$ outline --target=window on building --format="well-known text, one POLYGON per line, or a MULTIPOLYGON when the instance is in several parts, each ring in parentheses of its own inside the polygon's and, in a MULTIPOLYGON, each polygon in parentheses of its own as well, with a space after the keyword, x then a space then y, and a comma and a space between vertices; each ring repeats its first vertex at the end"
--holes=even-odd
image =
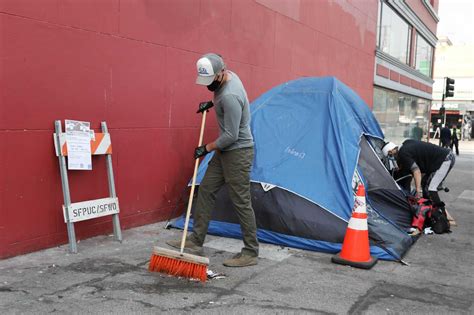
POLYGON ((417 33, 416 47, 416 51, 415 68, 423 74, 427 76, 431 77, 433 47, 421 36, 417 33))
POLYGON ((401 143, 406 139, 410 138, 419 140, 420 133, 418 128, 422 128, 421 140, 426 140, 428 134, 429 116, 431 105, 431 101, 406 94, 378 87, 374 87, 374 93, 373 112, 379 123, 386 138, 396 143, 401 143))
POLYGON ((409 56, 411 36, 411 26, 404 20, 390 7, 386 3, 382 1, 381 6, 381 12, 380 16, 378 45, 380 50, 390 55, 404 63, 409 65, 409 56))

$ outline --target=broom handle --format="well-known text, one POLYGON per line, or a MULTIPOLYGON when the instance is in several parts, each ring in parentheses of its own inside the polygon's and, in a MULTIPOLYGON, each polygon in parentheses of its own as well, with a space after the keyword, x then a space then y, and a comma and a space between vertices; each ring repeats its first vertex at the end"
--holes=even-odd
MULTIPOLYGON (((183 254, 185 245, 185 241, 187 236, 188 226, 191 212, 192 204, 194 193, 197 174, 199 163, 199 159, 198 157, 195 161, 194 173, 193 175, 191 188, 186 215, 185 223, 181 243, 180 249, 180 253, 183 254)), ((204 131, 206 116, 206 111, 207 113, 206 109, 203 113, 201 126, 199 139, 198 146, 202 145, 204 131)))

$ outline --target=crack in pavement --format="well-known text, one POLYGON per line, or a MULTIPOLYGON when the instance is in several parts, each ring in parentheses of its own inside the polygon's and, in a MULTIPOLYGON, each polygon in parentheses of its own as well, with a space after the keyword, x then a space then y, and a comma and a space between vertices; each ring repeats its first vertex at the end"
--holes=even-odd
POLYGON ((422 287, 418 288, 390 283, 383 281, 378 283, 368 290, 365 295, 359 297, 359 298, 352 306, 348 312, 350 314, 361 314, 368 310, 370 306, 375 304, 384 299, 391 299, 395 298, 413 301, 428 305, 436 305, 450 308, 452 310, 468 312, 470 307, 472 306, 472 300, 473 291, 464 289, 460 290, 465 296, 456 295, 455 297, 442 294, 433 291, 428 287, 422 287))
POLYGON ((29 292, 21 289, 14 289, 10 287, 0 287, 0 292, 21 292, 25 294, 30 294, 29 292))

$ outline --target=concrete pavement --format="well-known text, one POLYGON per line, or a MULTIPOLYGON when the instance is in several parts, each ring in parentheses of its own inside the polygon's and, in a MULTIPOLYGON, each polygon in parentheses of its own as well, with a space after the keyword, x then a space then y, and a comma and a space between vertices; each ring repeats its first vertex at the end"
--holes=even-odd
POLYGON ((240 248, 240 241, 210 236, 207 240, 205 251, 211 261, 210 270, 226 273, 227 278, 211 280, 204 284, 150 272, 146 270, 153 245, 165 246, 166 239, 179 237, 180 231, 163 229, 163 222, 123 231, 124 242, 119 245, 109 235, 80 241, 77 254, 67 254, 67 245, 0 261, 0 314, 41 314, 45 313, 98 314, 154 314, 158 313, 233 314, 275 314, 298 313, 337 314, 395 314, 399 313, 420 314, 473 314, 474 286, 473 216, 474 190, 474 142, 460 142, 461 154, 445 184, 452 190, 441 194, 459 225, 450 234, 422 236, 404 258, 408 266, 393 262, 381 261, 370 271, 331 264, 331 255, 262 244, 262 253, 258 266, 236 269, 222 267, 222 261, 240 248))

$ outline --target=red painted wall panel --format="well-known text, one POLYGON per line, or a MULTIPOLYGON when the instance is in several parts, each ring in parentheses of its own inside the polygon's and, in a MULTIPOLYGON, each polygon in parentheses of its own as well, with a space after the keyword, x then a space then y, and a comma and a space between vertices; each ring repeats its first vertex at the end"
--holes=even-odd
POLYGON ((331 16, 330 13, 331 1, 321 1, 305 0, 301 0, 300 15, 300 22, 316 30, 321 33, 329 35, 331 30, 330 23, 331 19, 336 19, 336 16, 331 16))
POLYGON ((171 159, 170 160, 171 145, 169 133, 169 129, 151 129, 144 129, 119 130, 115 132, 115 142, 114 146, 120 148, 129 148, 126 150, 121 150, 116 154, 118 175, 117 178, 117 194, 123 201, 121 203, 122 215, 126 216, 138 212, 152 211, 166 205, 172 198, 167 195, 170 178, 168 174, 169 170, 169 165, 184 167, 171 159))
POLYGON ((132 38, 167 46, 171 46, 188 50, 195 50, 199 42, 201 32, 199 14, 200 16, 200 1, 176 0, 124 0, 120 2, 120 33, 128 38, 132 38))
POLYGON ((231 19, 232 5, 231 0, 223 0, 219 1, 211 0, 201 0, 199 21, 200 19, 200 27, 199 42, 194 51, 200 52, 217 51, 224 56, 229 56, 230 50, 227 39, 229 38, 231 31, 231 19))
POLYGON ((379 0, 348 0, 349 3, 361 12, 365 12, 370 18, 372 20, 376 20, 377 16, 377 12, 379 0))
POLYGON ((229 41, 229 55, 230 59, 259 66, 269 67, 273 67, 273 54, 275 27, 275 15, 274 11, 269 10, 252 0, 232 0, 231 25, 231 31, 229 41))
POLYGON ((120 0, 60 0, 58 8, 59 14, 58 23, 68 25, 75 27, 106 33, 117 34, 119 29, 120 0))
MULTIPOLYGON (((198 139, 200 116, 194 113, 198 102, 210 99, 212 95, 204 88, 195 85, 195 61, 203 52, 214 51, 223 54, 229 68, 237 73, 244 83, 251 101, 274 85, 303 76, 335 76, 350 86, 371 106, 372 102, 377 0, 357 1, 317 1, 307 0, 285 1, 263 0, 107 0, 100 1, 56 0, 32 1, 28 0, 1 0, 0 5, 0 23, 2 30, 0 57, 0 204, 0 258, 6 257, 67 242, 66 228, 61 211, 62 195, 57 159, 54 153, 52 137, 54 119, 74 119, 90 121, 94 129, 99 129, 101 121, 107 120, 113 143, 113 161, 117 190, 120 201, 122 227, 127 228, 168 218, 191 176, 193 161, 192 155, 198 139)), ((108 196, 104 156, 93 157, 93 171, 72 171, 69 176, 73 202, 108 196)), ((112 228, 110 217, 76 223, 77 239, 110 232, 112 228)), ((216 118, 211 113, 206 126, 205 141, 212 141, 217 135, 216 118)))
POLYGON ((54 152, 51 133, 47 131, 9 131, 4 134, 5 148, 11 148, 5 151, 4 156, 6 167, 1 171, 4 179, 4 188, 2 194, 3 213, 2 217, 6 230, 5 239, 10 244, 20 240, 35 239, 58 231, 58 223, 62 219, 60 211, 50 211, 56 208, 61 196, 61 189, 58 185, 58 163, 50 157, 54 152))
POLYGON ((407 86, 411 86, 411 79, 409 77, 402 75, 400 75, 400 83, 402 83, 402 84, 407 86))
POLYGON ((51 24, 5 15, 0 15, 3 25, 3 33, 4 38, 2 51, 3 71, 3 79, 1 85, 4 89, 3 98, 4 106, 1 106, 0 127, 8 129, 47 129, 51 128, 53 120, 58 118, 75 117, 79 119, 88 119, 96 122, 105 119, 106 109, 104 101, 104 95, 108 87, 108 74, 105 67, 101 62, 105 58, 100 52, 105 44, 102 37, 90 32, 58 27, 51 24))
POLYGON ((106 90, 110 90, 110 95, 105 96, 107 104, 107 115, 112 128, 169 127, 169 114, 170 110, 169 91, 169 84, 166 73, 167 63, 166 48, 161 46, 118 38, 113 38, 108 41, 107 55, 108 77, 106 90))
MULTIPOLYGON (((7 236, 7 225, 6 221, 7 213, 6 214, 7 209, 5 206, 5 200, 6 180, 6 176, 1 175, 0 178, 0 257, 6 256, 6 252, 7 242, 6 238, 7 236)), ((7 145, 6 147, 7 132, 0 132, 0 170, 4 171, 7 167, 6 161, 7 145)), ((1 94, 1 88, 0 91, 1 94)))
POLYGON ((274 56, 274 64, 273 69, 277 70, 287 76, 291 73, 292 67, 292 58, 293 40, 294 28, 297 23, 296 21, 285 16, 277 14, 275 18, 275 33, 274 56))
POLYGON ((317 71, 316 75, 325 76, 332 75, 334 67, 333 64, 334 64, 333 53, 334 53, 330 43, 333 39, 326 34, 322 33, 318 33, 316 38, 317 42, 315 56, 316 61, 317 71))
POLYGON ((391 70, 390 71, 390 80, 397 82, 399 82, 400 78, 400 74, 398 72, 391 70))
POLYGON ((11 14, 17 15, 40 20, 44 21, 57 22, 59 14, 59 6, 60 0, 44 0, 40 1, 22 0, 2 0, 0 3, 0 12, 5 12, 11 14))
POLYGON ((316 47, 317 41, 316 32, 310 28, 304 25, 298 23, 294 23, 292 29, 292 63, 291 72, 298 76, 309 76, 313 74, 316 68, 316 47))
MULTIPOLYGON (((423 3, 422 0, 407 0, 406 2, 410 7, 423 22, 433 34, 436 34, 437 23, 423 3)), ((437 2, 435 5, 435 10, 437 10, 437 2)))
POLYGON ((277 1, 271 0, 255 0, 256 2, 265 6, 270 9, 295 20, 300 20, 300 14, 301 0, 281 0, 277 1))

